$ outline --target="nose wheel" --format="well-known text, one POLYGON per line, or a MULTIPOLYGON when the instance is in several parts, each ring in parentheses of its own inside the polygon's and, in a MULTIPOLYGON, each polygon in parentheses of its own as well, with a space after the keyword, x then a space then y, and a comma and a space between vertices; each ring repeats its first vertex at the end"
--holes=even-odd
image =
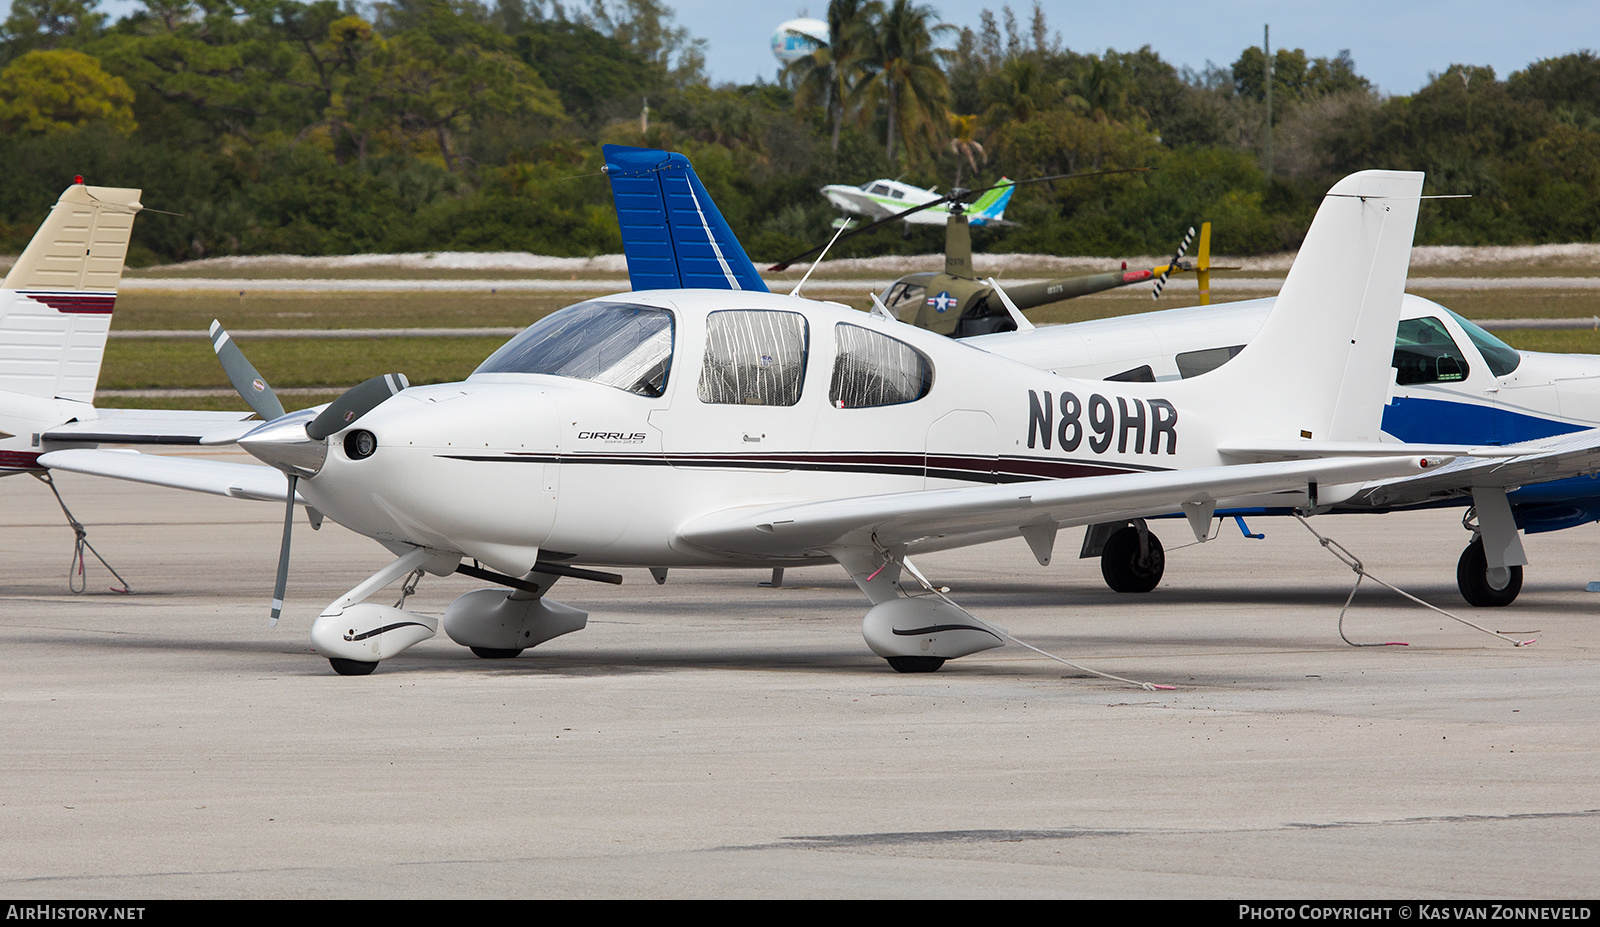
POLYGON ((1517 598, 1523 583, 1523 570, 1521 566, 1511 566, 1492 571, 1488 566, 1482 537, 1475 537, 1464 550, 1458 562, 1457 575, 1458 587, 1466 602, 1476 607, 1501 607, 1509 605, 1517 598))
POLYGON ((330 658, 329 662, 336 673, 342 676, 363 676, 371 674, 379 664, 374 661, 359 661, 341 658, 330 658))
POLYGON ((1152 591, 1159 583, 1164 572, 1164 551, 1160 541, 1153 533, 1131 526, 1116 531, 1106 541, 1101 554, 1101 567, 1104 580, 1113 591, 1128 593, 1140 593, 1152 591))
POLYGON ((945 658, 916 656, 893 656, 886 658, 890 666, 896 671, 902 673, 929 673, 937 671, 945 662, 945 658))

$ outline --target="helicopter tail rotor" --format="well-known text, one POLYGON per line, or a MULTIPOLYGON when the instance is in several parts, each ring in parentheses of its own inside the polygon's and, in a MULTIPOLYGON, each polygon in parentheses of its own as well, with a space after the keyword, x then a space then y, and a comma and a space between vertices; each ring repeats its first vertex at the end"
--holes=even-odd
POLYGON ((1152 293, 1152 300, 1158 300, 1164 287, 1174 268, 1176 268, 1194 238, 1196 230, 1191 226, 1187 230, 1183 239, 1174 256, 1155 284, 1152 293))

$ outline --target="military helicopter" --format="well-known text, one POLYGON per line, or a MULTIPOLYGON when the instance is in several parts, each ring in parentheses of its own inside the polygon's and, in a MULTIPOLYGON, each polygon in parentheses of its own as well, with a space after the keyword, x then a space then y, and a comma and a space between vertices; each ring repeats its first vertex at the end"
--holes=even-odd
MULTIPOLYGON (((965 206, 994 189, 1013 186, 1009 180, 994 187, 975 190, 954 189, 944 195, 836 236, 831 244, 905 218, 914 213, 949 203, 949 216, 946 223, 945 266, 942 272, 921 272, 901 276, 878 296, 892 314, 921 328, 956 338, 1014 330, 1016 325, 990 283, 973 272, 971 233, 965 206)), ((1004 287, 1006 295, 1021 310, 1156 279, 1156 296, 1170 274, 1194 270, 1199 278, 1202 304, 1209 304, 1210 252, 1210 223, 1202 224, 1196 260, 1182 259, 1194 234, 1192 227, 1170 263, 1147 270, 1128 270, 1126 263, 1118 270, 1004 287)), ((1040 177, 1017 182, 1019 184, 1149 170, 1139 168, 1040 177)), ((821 246, 767 268, 775 273, 830 246, 821 246)))

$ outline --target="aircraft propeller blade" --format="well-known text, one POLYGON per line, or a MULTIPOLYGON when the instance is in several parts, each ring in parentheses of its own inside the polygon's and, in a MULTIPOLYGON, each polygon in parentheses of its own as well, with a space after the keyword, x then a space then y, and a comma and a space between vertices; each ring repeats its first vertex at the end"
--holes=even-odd
POLYGON ((942 204, 956 202, 971 202, 992 190, 1007 186, 1020 186, 1032 183, 1153 170, 1151 167, 1060 174, 1009 182, 975 190, 956 188, 937 198, 890 216, 849 231, 824 244, 766 268, 771 273, 785 270, 794 263, 816 254, 839 242, 942 204))
POLYGON ((321 440, 347 427, 387 399, 409 386, 409 382, 403 374, 395 373, 374 377, 348 390, 320 413, 306 428, 307 435, 314 440, 321 440))
POLYGON ((214 320, 210 327, 210 336, 214 350, 232 386, 259 417, 267 422, 285 415, 284 408, 272 389, 245 356, 218 321, 214 320))
POLYGON ((285 519, 270 616, 269 626, 275 627, 281 615, 286 588, 290 559, 290 549, 293 519, 298 477, 291 473, 288 477, 288 487, 285 519))

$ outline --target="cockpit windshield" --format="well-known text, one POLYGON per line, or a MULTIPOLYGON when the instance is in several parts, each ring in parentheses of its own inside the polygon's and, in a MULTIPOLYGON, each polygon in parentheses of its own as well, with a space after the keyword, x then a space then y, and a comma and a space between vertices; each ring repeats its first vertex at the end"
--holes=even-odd
POLYGON ((1450 310, 1446 310, 1464 330, 1473 344, 1477 347, 1494 375, 1503 377, 1514 371, 1520 363, 1520 353, 1481 327, 1450 310))
POLYGON ((674 330, 672 314, 667 310, 635 304, 599 300, 582 303, 555 312, 526 329, 488 358, 474 373, 539 373, 590 381, 654 398, 663 395, 671 366, 674 330))

